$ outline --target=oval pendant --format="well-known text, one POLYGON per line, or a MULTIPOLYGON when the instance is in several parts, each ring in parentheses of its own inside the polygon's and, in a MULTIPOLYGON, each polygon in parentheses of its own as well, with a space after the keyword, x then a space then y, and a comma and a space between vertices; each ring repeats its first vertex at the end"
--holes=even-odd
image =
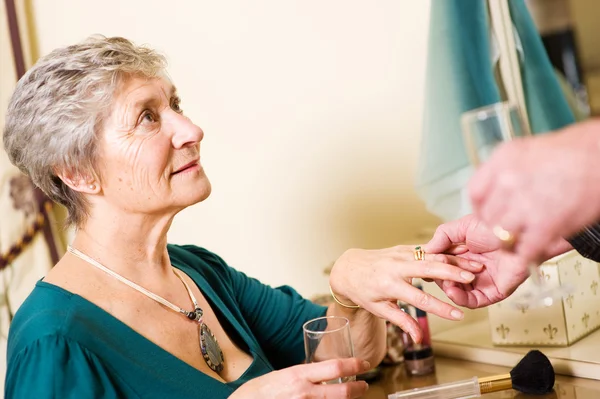
POLYGON ((221 349, 216 339, 206 324, 201 323, 199 327, 200 331, 199 336, 201 352, 206 363, 212 370, 218 373, 222 371, 224 367, 224 357, 221 349))

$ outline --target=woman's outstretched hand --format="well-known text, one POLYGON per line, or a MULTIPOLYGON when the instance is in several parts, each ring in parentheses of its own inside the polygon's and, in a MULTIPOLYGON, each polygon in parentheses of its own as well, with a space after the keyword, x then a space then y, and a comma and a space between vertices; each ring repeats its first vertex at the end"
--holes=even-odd
POLYGON ((465 316, 461 310, 436 298, 412 285, 412 278, 450 281, 462 284, 469 284, 482 269, 482 264, 451 255, 439 254, 425 254, 424 260, 415 260, 414 246, 397 246, 389 248, 376 250, 353 249, 346 251, 335 263, 330 274, 330 285, 337 298, 343 303, 355 304, 376 316, 390 321, 409 333, 416 342, 421 342, 422 332, 417 322, 409 315, 400 310, 397 304, 399 300, 409 303, 423 310, 447 319, 460 320, 465 316))

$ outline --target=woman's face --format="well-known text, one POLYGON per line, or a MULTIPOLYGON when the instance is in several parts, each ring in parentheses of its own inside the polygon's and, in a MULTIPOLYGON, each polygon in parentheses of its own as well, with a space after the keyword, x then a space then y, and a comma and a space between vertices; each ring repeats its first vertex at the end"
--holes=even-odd
POLYGON ((166 79, 162 78, 147 79, 134 77, 124 81, 120 89, 115 95, 110 114, 104 124, 99 142, 99 157, 97 167, 100 173, 102 193, 110 204, 128 212, 144 214, 167 214, 175 212, 207 198, 211 190, 211 186, 200 163, 200 142, 203 137, 203 131, 185 116, 179 106, 179 99, 176 94, 174 86, 166 79))

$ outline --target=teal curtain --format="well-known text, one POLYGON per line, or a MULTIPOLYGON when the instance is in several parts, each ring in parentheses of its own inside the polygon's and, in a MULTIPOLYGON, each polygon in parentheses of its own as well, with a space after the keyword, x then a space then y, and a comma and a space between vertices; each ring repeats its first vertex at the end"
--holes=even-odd
MULTIPOLYGON (((445 220, 452 220, 470 212, 468 201, 464 190, 473 171, 467 156, 460 126, 460 115, 465 111, 502 101, 499 87, 494 74, 494 52, 487 4, 485 0, 466 1, 462 0, 431 0, 424 120, 416 180, 417 191, 426 204, 429 211, 445 220)), ((574 117, 530 15, 523 0, 509 0, 510 11, 518 43, 521 75, 530 125, 533 133, 538 134, 554 130, 574 122, 574 117)))

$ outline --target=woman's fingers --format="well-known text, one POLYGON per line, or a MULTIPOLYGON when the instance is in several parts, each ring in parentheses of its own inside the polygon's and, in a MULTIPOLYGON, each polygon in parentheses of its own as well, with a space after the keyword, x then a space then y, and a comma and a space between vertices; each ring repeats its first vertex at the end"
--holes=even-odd
POLYGON ((344 399, 353 399, 362 397, 368 389, 368 384, 363 381, 353 381, 349 382, 336 384, 323 384, 315 386, 314 390, 315 394, 315 397, 321 398, 344 399))
POLYGON ((369 311, 379 317, 387 320, 396 325, 409 334, 415 342, 421 342, 423 334, 417 321, 411 316, 400 310, 398 306, 391 302, 378 302, 371 307, 369 311))
POLYGON ((371 368, 369 362, 363 361, 357 358, 342 358, 307 364, 302 367, 304 378, 313 383, 318 383, 344 377, 348 377, 357 375, 363 373, 371 368))
POLYGON ((454 306, 440 300, 425 292, 424 291, 414 287, 408 287, 412 289, 406 291, 406 296, 408 297, 405 301, 413 304, 418 308, 423 310, 429 313, 434 314, 446 319, 453 320, 461 320, 464 318, 464 314, 461 310, 454 306))
MULTIPOLYGON (((464 316, 464 313, 456 307, 444 302, 421 290, 408 284, 399 285, 391 292, 386 293, 386 297, 388 295, 411 304, 416 307, 430 313, 435 314, 443 318, 451 320, 462 320, 464 316)), ((409 330, 404 330, 406 331, 412 334, 409 330)))
MULTIPOLYGON (((463 268, 448 263, 444 263, 434 260, 426 260, 411 263, 403 267, 396 267, 395 269, 398 274, 399 272, 401 278, 405 279, 411 277, 411 278, 420 277, 418 278, 448 280, 463 283, 469 283, 474 280, 475 276, 473 273, 463 268)), ((470 262, 462 258, 461 261, 467 264, 470 262)), ((436 255, 438 260, 445 255, 436 255)), ((474 271, 477 272, 481 271, 481 268, 474 271)))
POLYGON ((446 254, 425 254, 424 259, 422 260, 443 263, 445 263, 457 266, 465 270, 475 273, 481 272, 484 266, 482 263, 468 259, 465 257, 454 256, 446 254))

